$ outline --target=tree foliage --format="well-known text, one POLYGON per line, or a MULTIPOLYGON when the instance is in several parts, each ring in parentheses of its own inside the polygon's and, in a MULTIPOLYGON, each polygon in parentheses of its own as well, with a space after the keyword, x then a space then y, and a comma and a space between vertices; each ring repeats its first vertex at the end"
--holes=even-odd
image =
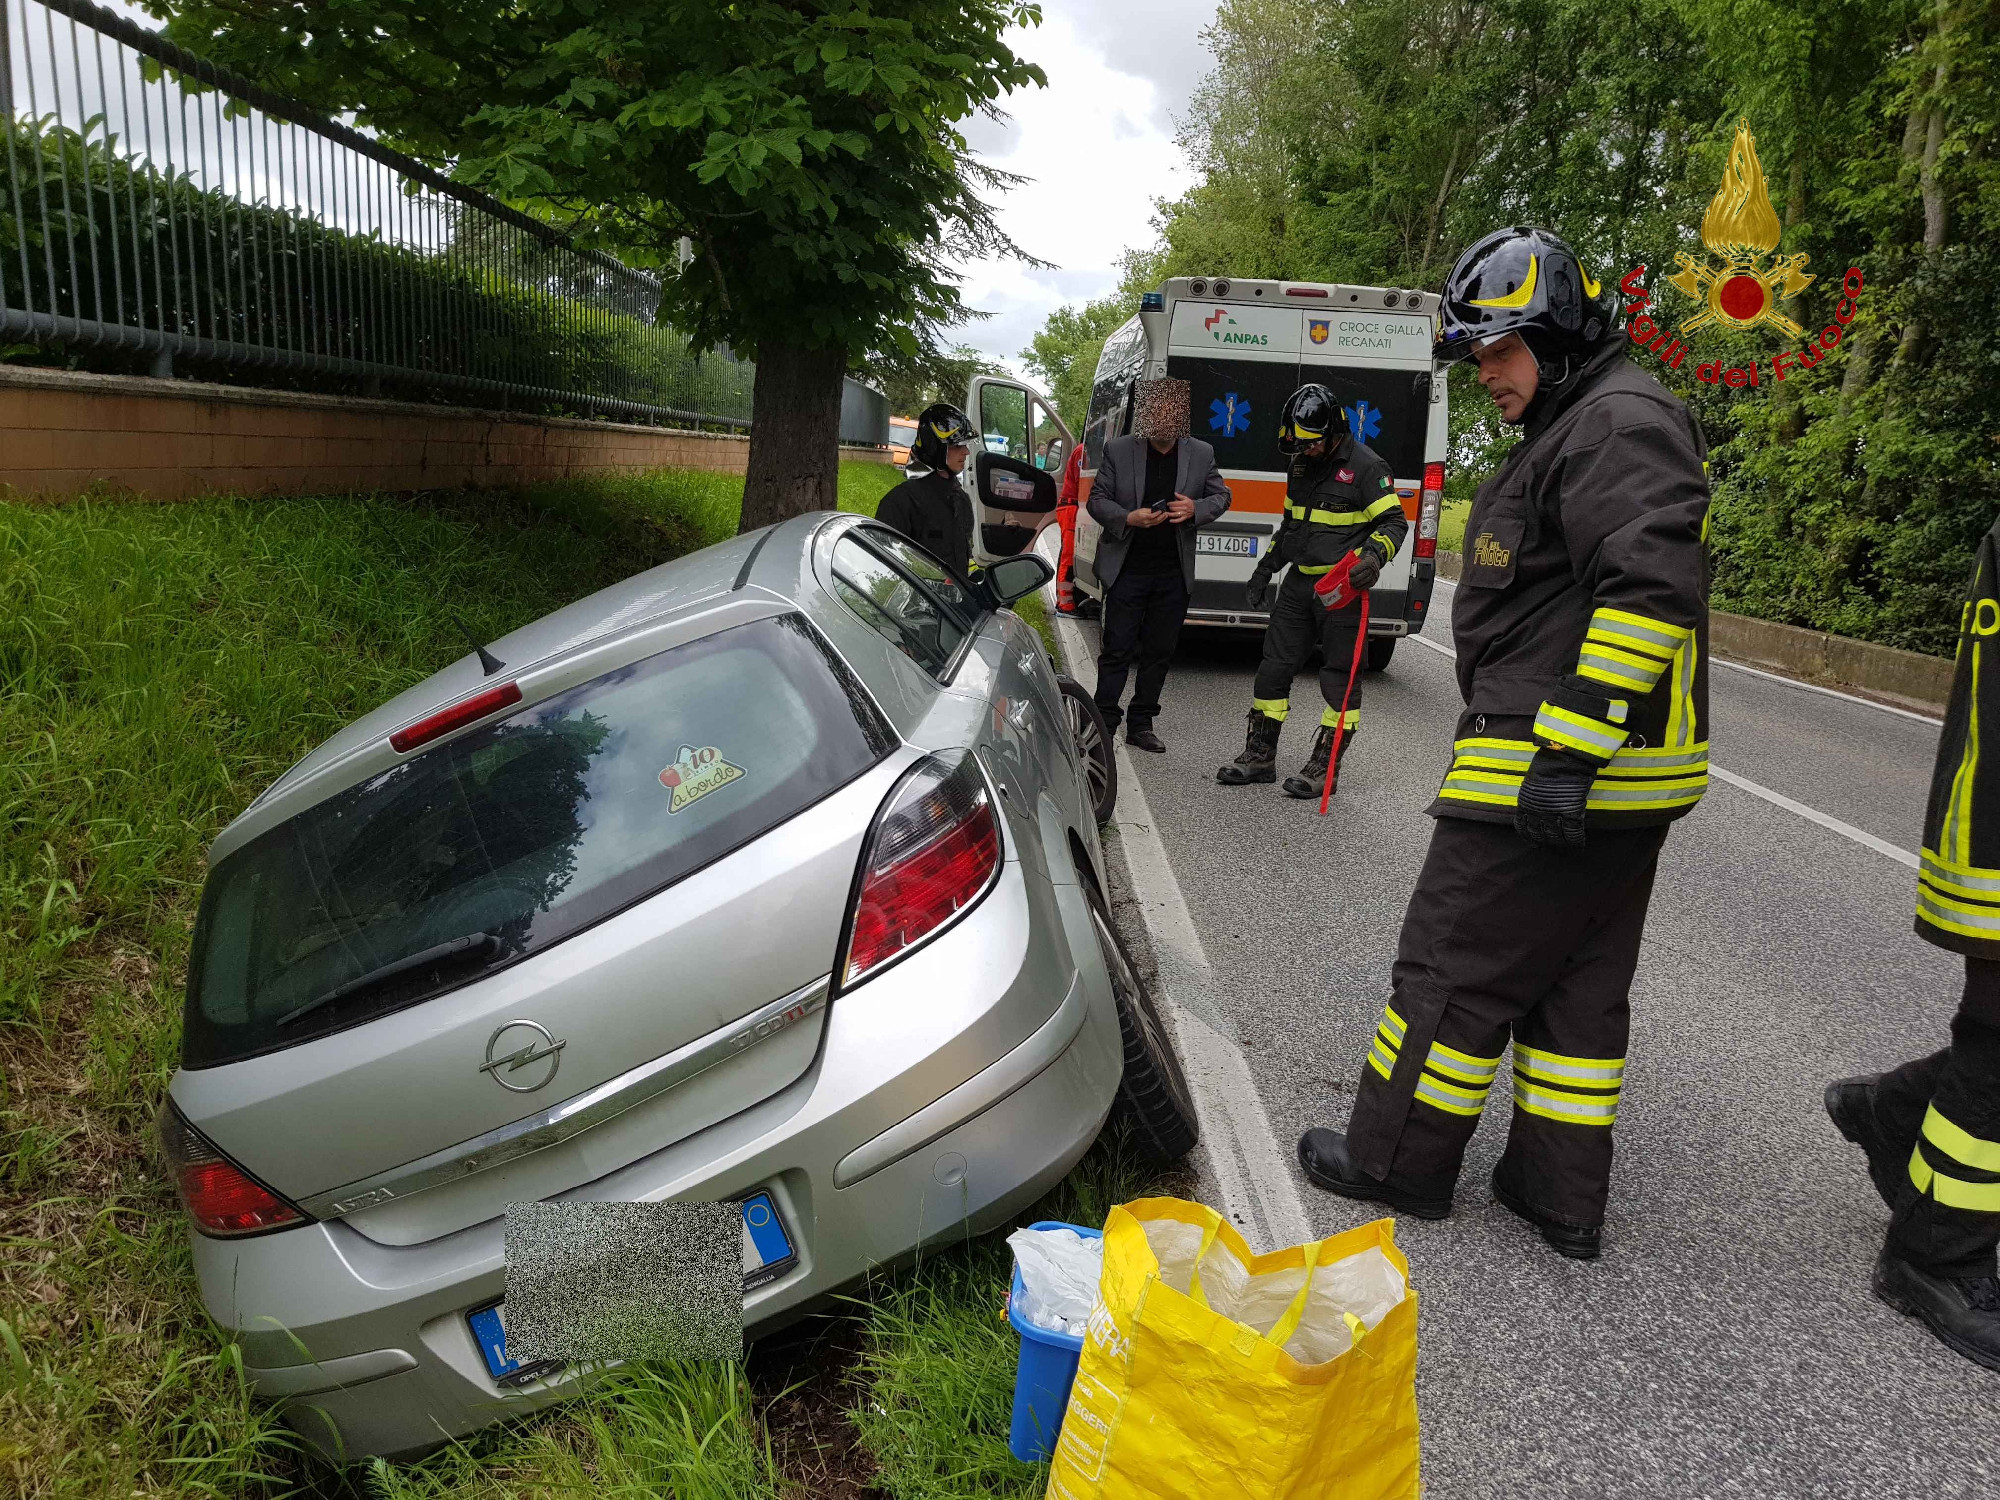
POLYGON ((1157 257, 1127 255, 1119 288, 1108 296, 1077 306, 1067 304, 1052 312, 1019 358, 1036 375, 1062 418, 1074 433, 1083 431, 1095 369, 1106 338, 1136 310, 1138 293, 1157 281, 1157 257))
MULTIPOLYGON (((1840 348, 1808 373, 1741 394, 1696 379, 1702 361, 1736 363, 1786 347, 1777 335, 1698 334, 1699 355, 1662 374, 1699 414, 1712 444, 1717 605, 1923 650, 1950 651, 1970 551, 2000 508, 2000 364, 1990 331, 2000 320, 2000 6, 1989 0, 1350 0, 1225 0, 1207 37, 1217 65, 1190 105, 1182 139, 1198 181, 1158 217, 1157 273, 1268 276, 1436 289, 1460 249, 1496 226, 1535 221, 1565 233, 1601 276, 1644 264, 1660 311, 1676 324, 1688 309, 1662 286, 1676 250, 1704 256, 1697 231, 1740 116, 1751 121, 1789 252, 1809 252, 1817 282, 1783 309, 1812 333, 1831 322, 1846 267, 1862 267, 1869 288, 1840 348)), ((1467 376, 1453 376, 1453 491, 1465 494, 1509 441, 1467 376)), ((1044 331, 1057 351, 1075 342, 1078 313, 1066 309, 1044 331)))
POLYGON ((913 416, 935 402, 964 403, 972 379, 977 375, 1006 373, 993 360, 970 346, 960 345, 918 361, 881 360, 872 364, 870 373, 886 394, 894 414, 913 416))
POLYGON ((759 459, 806 451, 797 468, 770 476, 786 493, 778 511, 831 502, 840 372, 870 350, 915 362, 944 353, 938 334, 966 316, 952 259, 1015 253, 984 197, 1010 180, 975 161, 957 124, 1045 78, 1004 40, 1007 27, 1040 22, 1031 0, 518 0, 501 7, 475 0, 146 0, 181 44, 329 111, 346 112, 391 143, 645 265, 673 266, 683 237, 696 251, 686 270, 669 278, 662 314, 698 341, 756 351, 761 372, 758 420, 788 426, 775 443, 753 443, 746 526, 777 518, 759 501, 759 459))

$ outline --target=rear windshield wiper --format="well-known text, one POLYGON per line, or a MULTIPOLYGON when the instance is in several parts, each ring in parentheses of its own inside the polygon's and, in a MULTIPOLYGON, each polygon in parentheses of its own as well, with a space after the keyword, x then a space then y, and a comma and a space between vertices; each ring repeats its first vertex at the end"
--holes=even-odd
POLYGON ((326 1006, 346 999, 381 982, 416 969, 461 961, 472 957, 485 958, 497 952, 501 946, 500 935, 489 931, 480 931, 433 945, 366 972, 309 1001, 278 1018, 276 1026, 289 1026, 326 1006))

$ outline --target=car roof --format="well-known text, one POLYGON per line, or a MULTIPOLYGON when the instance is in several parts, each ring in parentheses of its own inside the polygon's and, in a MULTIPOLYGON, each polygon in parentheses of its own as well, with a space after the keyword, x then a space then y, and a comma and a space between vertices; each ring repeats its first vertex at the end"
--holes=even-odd
POLYGON ((637 574, 558 609, 485 645, 505 669, 489 676, 471 652, 338 730, 279 777, 216 839, 212 859, 279 820, 377 771, 376 756, 359 753, 382 748, 392 731, 489 686, 640 627, 655 624, 754 585, 757 593, 799 602, 810 578, 811 541, 824 525, 843 519, 840 512, 814 512, 739 536, 637 574), (324 778, 308 800, 271 818, 272 803, 294 801, 290 794, 324 778), (354 757, 351 774, 325 774, 354 757))

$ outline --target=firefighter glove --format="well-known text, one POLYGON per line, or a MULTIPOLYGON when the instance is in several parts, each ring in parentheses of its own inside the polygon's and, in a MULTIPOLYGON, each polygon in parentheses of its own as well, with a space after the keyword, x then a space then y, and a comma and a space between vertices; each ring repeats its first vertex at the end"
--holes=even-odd
POLYGON ((1381 562, 1371 549, 1364 547, 1357 551, 1355 561, 1348 574, 1348 586, 1357 593, 1368 590, 1378 581, 1381 571, 1381 562))
POLYGON ((1271 578, 1276 569, 1277 559, 1276 554, 1273 550, 1254 568, 1247 585, 1245 600, 1247 607, 1253 610, 1262 610, 1269 603, 1272 590, 1271 578))
POLYGON ((1585 843, 1587 798, 1598 768, 1595 763, 1570 751, 1543 747, 1536 752, 1521 786, 1514 819, 1516 831, 1531 842, 1550 849, 1582 848, 1585 843))

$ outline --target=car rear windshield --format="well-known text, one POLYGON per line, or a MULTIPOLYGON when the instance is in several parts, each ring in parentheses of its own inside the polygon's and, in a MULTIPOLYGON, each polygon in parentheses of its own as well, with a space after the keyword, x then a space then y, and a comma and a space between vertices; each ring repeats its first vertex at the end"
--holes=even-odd
POLYGON ((221 860, 210 875, 196 925, 184 1038, 184 1065, 203 1068, 294 1045, 427 999, 542 949, 660 890, 797 814, 877 763, 895 744, 894 734, 857 680, 796 614, 732 627, 625 667, 419 754, 306 810, 221 860))

